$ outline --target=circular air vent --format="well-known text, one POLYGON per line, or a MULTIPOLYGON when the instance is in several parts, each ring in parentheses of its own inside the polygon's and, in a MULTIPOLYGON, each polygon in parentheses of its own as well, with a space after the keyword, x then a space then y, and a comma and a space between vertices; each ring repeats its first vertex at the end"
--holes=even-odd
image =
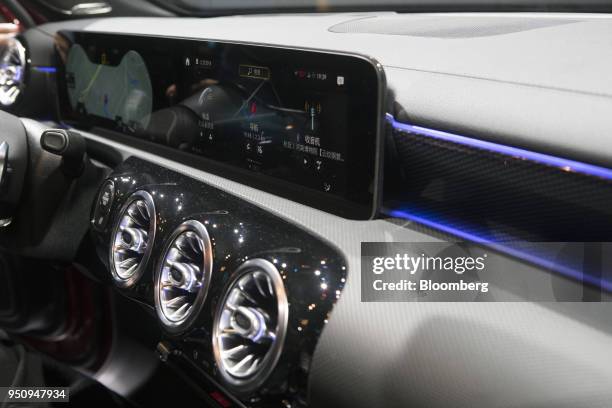
POLYGON ((162 258, 157 271, 155 293, 155 298, 158 317, 168 330, 174 332, 181 331, 190 326, 204 303, 207 293, 211 276, 212 264, 212 246, 207 230, 201 223, 194 220, 190 220, 183 223, 172 233, 164 250, 162 258))
POLYGON ((263 259, 254 259, 246 262, 240 266, 221 301, 215 317, 213 331, 213 346, 215 358, 220 374, 229 384, 244 390, 249 390, 260 386, 274 368, 280 356, 287 328, 288 314, 288 302, 281 276, 273 264, 263 259))
POLYGON ((25 82, 26 64, 26 52, 25 48, 19 40, 15 39, 9 39, 6 44, 3 52, 0 53, 0 105, 7 107, 13 105, 23 90, 25 82))
POLYGON ((111 272, 118 286, 127 287, 133 285, 141 276, 152 251, 156 224, 156 220, 154 203, 150 194, 144 191, 137 191, 130 196, 119 213, 119 219, 113 230, 110 257, 111 272))

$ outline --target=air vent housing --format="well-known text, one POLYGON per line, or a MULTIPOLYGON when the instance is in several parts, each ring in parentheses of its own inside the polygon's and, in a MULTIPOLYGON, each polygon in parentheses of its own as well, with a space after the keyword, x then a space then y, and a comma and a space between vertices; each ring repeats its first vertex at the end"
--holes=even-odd
POLYGON ((110 267, 112 275, 117 285, 121 287, 128 287, 134 285, 143 273, 152 251, 156 227, 156 215, 153 197, 147 191, 137 191, 130 196, 120 211, 118 221, 113 229, 110 256, 110 267))
POLYGON ((199 222, 192 219, 181 224, 171 235, 164 249, 160 264, 157 269, 155 285, 155 298, 157 314, 164 327, 171 332, 180 332, 189 327, 196 318, 206 298, 211 277, 213 258, 211 241, 206 228, 199 222))
POLYGON ((281 275, 273 264, 263 259, 253 259, 242 264, 238 269, 235 277, 228 287, 219 305, 213 327, 213 350, 219 373, 228 384, 242 391, 250 391, 260 386, 270 374, 276 365, 281 354, 287 328, 288 316, 288 302, 281 275))
POLYGON ((6 107, 13 106, 23 90, 25 86, 26 64, 26 49, 19 40, 14 38, 9 40, 5 46, 4 52, 0 53, 0 105, 6 107))

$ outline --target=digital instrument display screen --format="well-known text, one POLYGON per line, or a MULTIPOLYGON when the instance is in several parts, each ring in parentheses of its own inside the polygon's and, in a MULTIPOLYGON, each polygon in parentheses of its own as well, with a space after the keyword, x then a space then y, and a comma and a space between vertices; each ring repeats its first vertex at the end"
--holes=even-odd
POLYGON ((97 127, 109 130, 122 141, 131 144, 148 143, 167 156, 318 208, 351 218, 370 218, 375 210, 378 199, 378 182, 384 77, 377 63, 360 56, 235 43, 86 32, 60 32, 56 38, 56 46, 61 63, 59 82, 64 121, 77 127, 97 127))

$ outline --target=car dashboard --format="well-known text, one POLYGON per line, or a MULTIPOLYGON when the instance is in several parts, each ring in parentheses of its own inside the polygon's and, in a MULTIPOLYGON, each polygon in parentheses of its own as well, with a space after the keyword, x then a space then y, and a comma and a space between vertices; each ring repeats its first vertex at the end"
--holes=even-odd
POLYGON ((4 244, 35 260, 51 254, 108 291, 96 305, 111 304, 101 320, 114 335, 79 359, 38 338, 17 308, 0 309, 0 321, 43 353, 86 371, 119 395, 134 395, 160 361, 179 379, 175 389, 197 394, 196 401, 221 407, 391 406, 520 407, 608 406, 611 395, 612 314, 608 308, 612 279, 607 270, 596 275, 582 269, 581 258, 565 254, 560 268, 558 242, 609 242, 612 229, 612 145, 607 135, 612 127, 611 18, 605 14, 471 13, 406 14, 387 12, 271 15, 198 18, 98 18, 45 24, 20 35, 14 52, 24 80, 2 96, 20 120, 36 169, 24 176, 12 171, 8 176, 27 180, 21 208, 5 197, 1 204, 13 212, 11 228, 29 225, 4 244), (467 252, 488 248, 488 261, 512 275, 513 285, 503 280, 479 300, 366 301, 363 248, 363 243, 461 243, 467 252), (83 139, 91 166, 71 168, 66 150, 83 139))

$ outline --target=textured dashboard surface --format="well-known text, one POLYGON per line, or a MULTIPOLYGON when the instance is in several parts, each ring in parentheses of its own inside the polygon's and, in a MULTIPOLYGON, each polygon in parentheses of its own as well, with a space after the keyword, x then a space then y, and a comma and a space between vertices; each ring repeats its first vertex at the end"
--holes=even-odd
POLYGON ((51 34, 61 28, 81 28, 91 31, 130 33, 248 42, 361 53, 376 58, 385 68, 388 84, 398 103, 404 107, 413 123, 421 124, 606 165, 612 165, 612 140, 607 136, 612 126, 612 53, 612 17, 608 15, 522 13, 440 14, 349 13, 345 14, 244 16, 207 19, 120 18, 76 21, 69 24, 50 24, 40 28, 51 34), (342 25, 346 26, 343 33, 337 32, 342 25))
MULTIPOLYGON (((393 220, 349 221, 175 162, 84 132, 88 139, 115 148, 126 157, 133 155, 203 181, 242 198, 321 236, 338 247, 346 258, 349 272, 346 285, 315 351, 311 377, 311 406, 394 407, 415 406, 446 407, 451 400, 454 407, 608 407, 612 396, 612 304, 608 303, 361 303, 360 246, 361 241, 400 242, 428 242, 442 239, 421 230, 416 225, 393 220)), ((504 270, 531 275, 530 283, 550 284, 547 273, 502 256, 495 259, 504 270)), ((24 124, 28 132, 40 133, 46 126, 24 118, 24 124)))

